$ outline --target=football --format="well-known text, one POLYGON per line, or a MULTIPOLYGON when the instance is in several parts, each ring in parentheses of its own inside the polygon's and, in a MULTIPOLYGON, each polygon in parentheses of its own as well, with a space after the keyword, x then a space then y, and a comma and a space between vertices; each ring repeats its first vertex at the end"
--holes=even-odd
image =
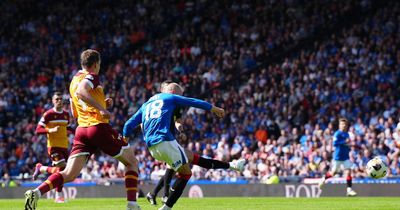
POLYGON ((388 170, 386 165, 382 159, 378 157, 376 157, 372 159, 367 163, 366 171, 368 175, 369 176, 376 179, 382 178, 386 176, 388 170))

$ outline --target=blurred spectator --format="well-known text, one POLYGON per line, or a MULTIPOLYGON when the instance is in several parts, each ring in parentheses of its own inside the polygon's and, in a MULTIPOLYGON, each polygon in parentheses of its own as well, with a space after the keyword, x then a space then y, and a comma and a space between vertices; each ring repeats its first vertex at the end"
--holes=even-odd
MULTIPOLYGON (((350 133, 352 142, 351 155, 355 177, 362 177, 365 164, 374 155, 385 156, 393 175, 399 175, 399 150, 394 143, 396 123, 400 118, 398 88, 400 74, 399 29, 397 18, 399 14, 399 3, 395 1, 384 3, 382 8, 373 8, 370 0, 306 1, 276 1, 270 2, 246 1, 227 3, 223 1, 197 1, 181 6, 164 1, 124 1, 119 4, 105 0, 84 2, 48 1, 30 2, 2 1, 0 53, 0 177, 10 176, 24 178, 38 161, 49 165, 45 152, 45 138, 34 134, 34 128, 43 112, 51 106, 50 96, 55 90, 63 92, 64 99, 68 99, 68 86, 72 76, 79 70, 79 52, 88 47, 101 50, 103 66, 101 79, 109 96, 115 100, 110 123, 120 131, 125 121, 150 96, 158 90, 161 82, 166 79, 178 81, 183 85, 188 96, 201 97, 226 109, 227 117, 221 120, 212 118, 210 114, 194 109, 187 110, 183 117, 188 139, 187 148, 206 157, 226 160, 241 157, 250 161, 242 175, 232 171, 205 170, 193 167, 193 179, 236 180, 241 176, 255 182, 277 176, 318 177, 328 168, 332 151, 332 136, 337 118, 341 115, 353 121, 350 133), (363 22, 345 29, 337 28, 337 32, 324 40, 317 40, 306 50, 295 50, 308 38, 315 37, 339 23, 349 22, 354 12, 372 10, 363 22), (282 57, 282 62, 267 60, 282 57), (17 17, 13 14, 24 14, 17 17)), ((96 154, 89 159, 83 178, 113 178, 123 176, 116 162, 103 154, 96 154)), ((149 180, 165 169, 165 165, 154 160, 144 147, 139 129, 133 143, 139 163, 140 180, 149 180)))
POLYGON ((7 173, 6 172, 0 181, 1 187, 17 187, 19 185, 15 180, 14 182, 13 178, 7 173))

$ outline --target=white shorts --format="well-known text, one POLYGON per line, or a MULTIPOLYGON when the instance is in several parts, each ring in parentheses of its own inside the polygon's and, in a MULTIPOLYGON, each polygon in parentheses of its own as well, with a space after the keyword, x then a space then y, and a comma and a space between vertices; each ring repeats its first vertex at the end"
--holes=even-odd
POLYGON ((338 172, 338 170, 342 170, 351 169, 352 166, 352 162, 348 159, 343 161, 336 160, 332 160, 331 169, 331 171, 336 172, 338 172))
POLYGON ((172 141, 164 141, 155 145, 151 146, 149 149, 150 153, 153 157, 159 161, 163 161, 167 163, 174 171, 176 171, 183 165, 187 163, 188 163, 188 159, 185 153, 183 148, 180 146, 176 140, 172 141))

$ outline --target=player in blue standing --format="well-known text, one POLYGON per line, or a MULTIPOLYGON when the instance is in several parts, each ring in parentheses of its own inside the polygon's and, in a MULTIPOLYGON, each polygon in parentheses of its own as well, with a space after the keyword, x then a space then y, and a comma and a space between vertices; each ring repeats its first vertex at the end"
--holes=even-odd
POLYGON ((166 162, 173 170, 178 172, 176 180, 171 188, 171 192, 165 204, 158 210, 168 210, 172 208, 183 192, 186 185, 192 174, 189 163, 195 164, 208 169, 215 169, 219 168, 226 169, 230 168, 239 171, 243 171, 245 162, 244 159, 229 163, 211 159, 202 158, 198 154, 194 154, 190 151, 182 148, 178 143, 170 130, 170 125, 174 110, 178 107, 194 107, 209 111, 221 118, 226 114, 223 109, 201 100, 180 96, 183 92, 183 88, 176 83, 174 83, 161 93, 155 95, 142 105, 140 109, 124 124, 123 135, 127 141, 134 128, 141 124, 144 136, 144 140, 149 149, 151 155, 157 160, 166 162))
POLYGON ((357 194, 352 188, 352 178, 351 171, 352 163, 349 159, 349 155, 350 149, 349 145, 350 141, 348 132, 349 124, 348 120, 344 118, 339 118, 339 129, 334 134, 333 139, 333 143, 334 149, 333 158, 330 171, 329 170, 321 180, 319 184, 320 189, 325 184, 326 180, 330 178, 340 171, 345 172, 342 174, 346 175, 347 189, 347 196, 356 196, 357 194))

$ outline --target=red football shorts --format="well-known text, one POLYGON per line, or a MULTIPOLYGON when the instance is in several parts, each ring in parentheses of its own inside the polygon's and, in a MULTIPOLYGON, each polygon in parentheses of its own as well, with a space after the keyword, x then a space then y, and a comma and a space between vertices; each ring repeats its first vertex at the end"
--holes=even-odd
POLYGON ((75 132, 75 136, 72 149, 69 157, 74 157, 82 155, 87 155, 89 156, 99 149, 109 155, 114 157, 118 157, 122 152, 122 148, 127 148, 128 144, 123 140, 122 136, 107 123, 103 123, 92 126, 86 127, 78 127, 75 132))
POLYGON ((57 166, 58 164, 62 162, 66 162, 68 158, 68 150, 67 148, 55 147, 48 147, 48 154, 52 161, 53 166, 57 166))

